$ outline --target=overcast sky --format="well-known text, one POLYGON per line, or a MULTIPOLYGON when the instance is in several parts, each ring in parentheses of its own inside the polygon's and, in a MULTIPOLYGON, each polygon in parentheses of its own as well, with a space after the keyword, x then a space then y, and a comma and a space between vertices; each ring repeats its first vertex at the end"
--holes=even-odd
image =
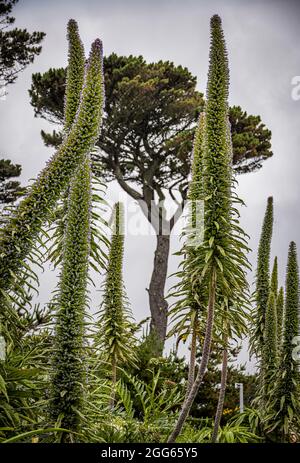
MULTIPOLYGON (((33 116, 33 109, 30 105, 28 92, 33 72, 43 72, 52 67, 66 66, 67 49, 66 26, 69 17, 78 20, 81 36, 87 52, 92 41, 99 36, 103 41, 105 54, 143 55, 147 61, 170 60, 187 67, 197 76, 199 91, 205 91, 208 65, 209 37, 209 19, 215 12, 221 16, 227 45, 230 69, 230 105, 239 105, 249 113, 261 115, 263 121, 272 132, 273 158, 267 161, 259 172, 239 177, 238 193, 246 202, 248 208, 243 208, 241 221, 245 230, 251 237, 250 247, 254 250, 249 259, 255 264, 257 247, 267 196, 274 195, 275 218, 272 254, 279 257, 281 283, 284 278, 288 245, 292 239, 300 245, 299 235, 300 217, 299 208, 300 100, 292 100, 292 77, 300 75, 300 8, 298 2, 265 0, 209 0, 80 0, 20 0, 13 12, 18 27, 26 27, 29 31, 38 30, 46 32, 42 54, 20 76, 16 84, 8 88, 9 93, 5 101, 0 101, 0 137, 1 157, 9 158, 23 166, 22 180, 25 185, 30 177, 34 179, 52 153, 51 149, 44 147, 40 135, 40 130, 52 129, 48 123, 33 116)), ((147 295, 145 289, 148 285, 152 267, 155 237, 127 237, 125 253, 125 282, 135 317, 138 321, 149 315, 147 295)), ((41 278, 41 302, 47 302, 49 292, 53 289, 54 277, 41 278)), ((108 198, 117 199, 118 186, 111 184, 108 190, 108 198)), ((175 257, 170 258, 170 274, 176 270, 177 261, 175 257)), ((178 240, 176 236, 172 240, 172 253, 178 249, 178 240)), ((94 293, 93 302, 97 307, 99 295, 94 293)))

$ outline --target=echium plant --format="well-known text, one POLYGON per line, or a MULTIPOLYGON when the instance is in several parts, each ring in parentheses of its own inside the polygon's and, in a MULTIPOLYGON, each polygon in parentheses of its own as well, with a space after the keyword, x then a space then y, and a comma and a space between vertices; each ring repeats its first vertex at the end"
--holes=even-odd
POLYGON ((295 337, 299 335, 299 272, 298 268, 296 244, 292 241, 289 247, 286 280, 285 315, 283 341, 280 363, 274 390, 271 399, 271 420, 269 417, 269 432, 275 434, 278 440, 282 442, 289 442, 292 438, 293 433, 298 434, 300 429, 300 421, 299 417, 300 405, 300 398, 299 387, 300 383, 299 372, 299 368, 296 360, 293 356, 294 342, 295 337))
POLYGON ((205 114, 205 122, 203 142, 203 165, 202 169, 203 181, 204 213, 204 239, 202 245, 196 250, 190 275, 190 284, 198 288, 197 295, 201 300, 205 294, 206 322, 201 361, 198 370, 194 383, 182 406, 176 425, 167 442, 174 442, 180 432, 189 412, 207 368, 210 356, 211 344, 214 329, 215 311, 218 308, 217 319, 221 332, 225 332, 222 320, 227 320, 226 327, 227 334, 231 333, 230 329, 233 319, 231 312, 231 307, 244 327, 243 314, 246 303, 246 294, 248 287, 245 274, 245 268, 248 264, 244 251, 248 249, 245 243, 245 236, 238 225, 237 212, 233 204, 237 200, 233 192, 234 186, 232 174, 228 125, 228 95, 229 77, 227 55, 220 17, 216 15, 211 18, 211 40, 210 57, 205 114))
MULTIPOLYGON (((68 199, 65 203, 65 217, 61 224, 63 229, 62 244, 61 272, 58 292, 56 297, 57 311, 56 329, 54 345, 54 353, 52 361, 52 375, 50 405, 50 415, 53 420, 72 432, 77 432, 80 428, 84 395, 84 319, 87 302, 87 290, 89 263, 91 248, 91 175, 90 156, 87 151, 84 161, 75 172, 70 185, 68 199)), ((78 111, 82 89, 84 72, 84 50, 79 36, 76 22, 71 20, 68 25, 69 55, 68 72, 65 105, 66 134, 78 111)), ((71 433, 62 435, 64 441, 75 439, 71 433)))
POLYGON ((203 320, 206 320, 203 316, 203 309, 205 302, 204 298, 201 304, 197 281, 191 282, 190 276, 193 271, 193 262, 201 244, 202 224, 203 212, 202 208, 203 202, 203 175, 202 160, 203 138, 205 119, 205 114, 201 113, 194 137, 191 179, 188 192, 188 222, 183 234, 185 241, 180 253, 183 257, 181 264, 181 268, 176 275, 180 282, 175 286, 172 295, 177 299, 170 311, 171 319, 173 323, 172 329, 169 331, 168 336, 176 335, 178 342, 183 341, 184 343, 190 334, 191 338, 189 369, 186 393, 187 396, 193 384, 194 380, 196 358, 197 342, 203 330, 203 320))
POLYGON ((256 301, 255 316, 255 323, 252 341, 252 349, 260 361, 262 359, 262 355, 264 343, 265 319, 269 295, 270 283, 270 263, 271 243, 273 228, 273 197, 268 197, 267 206, 263 222, 258 251, 257 263, 256 282, 256 288, 255 297, 256 301))
POLYGON ((79 168, 71 184, 68 205, 68 213, 64 241, 62 264, 58 294, 56 300, 57 309, 52 366, 50 405, 50 414, 53 421, 71 432, 63 434, 62 441, 73 441, 72 433, 80 431, 81 413, 84 397, 85 370, 84 355, 84 319, 88 296, 87 291, 88 267, 90 244, 90 218, 91 184, 90 160, 87 155, 85 162, 79 168))
POLYGON ((112 385, 110 405, 113 409, 115 400, 115 390, 117 379, 117 367, 126 364, 133 364, 135 360, 134 349, 134 340, 132 318, 124 288, 123 275, 124 231, 124 208, 122 203, 119 202, 115 204, 113 211, 112 234, 108 260, 108 266, 104 286, 104 295, 97 323, 97 332, 95 338, 95 343, 101 350, 110 366, 112 385))
MULTIPOLYGON (((39 175, 37 179, 31 187, 27 195, 20 203, 0 233, 0 282, 1 296, 15 285, 23 266, 24 261, 32 248, 34 242, 41 232, 43 223, 51 216, 54 207, 62 192, 66 190, 76 169, 82 164, 87 153, 93 146, 99 134, 99 129, 102 115, 103 101, 102 44, 98 38, 93 44, 87 65, 84 85, 82 90, 80 103, 74 123, 59 149, 39 175)), ((5 315, 2 305, 1 314, 3 320, 5 315)))

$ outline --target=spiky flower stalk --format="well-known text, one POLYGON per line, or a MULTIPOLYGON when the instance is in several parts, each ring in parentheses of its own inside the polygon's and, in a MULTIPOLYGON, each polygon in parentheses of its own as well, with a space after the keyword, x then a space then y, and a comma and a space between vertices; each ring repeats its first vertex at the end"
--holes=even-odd
POLYGON ((277 298, 276 302, 277 322, 277 338, 278 352, 281 352, 282 344, 283 333, 284 317, 284 291, 283 287, 280 287, 277 298))
MULTIPOLYGON (((64 428, 77 432, 80 428, 83 405, 85 381, 84 369, 84 337, 85 333, 84 324, 85 309, 87 304, 87 285, 90 251, 91 221, 91 174, 90 157, 87 153, 83 162, 73 176, 68 195, 64 200, 65 218, 59 222, 62 234, 61 249, 62 254, 61 263, 61 272, 57 298, 56 331, 54 342, 54 352, 52 362, 52 376, 50 404, 50 417, 55 422, 60 422, 64 428)), ((84 50, 79 36, 77 24, 74 20, 70 20, 68 24, 69 56, 65 103, 65 132, 68 133, 76 117, 80 103, 84 73, 84 50)), ((61 439, 68 441, 73 439, 72 434, 64 434, 61 439)))
POLYGON ((276 300, 277 299, 278 291, 278 262, 277 255, 274 260, 274 262, 271 276, 270 287, 270 291, 272 291, 276 300))
POLYGON ((117 369, 118 365, 126 363, 134 363, 135 358, 133 346, 134 344, 134 337, 132 331, 131 314, 127 303, 123 279, 124 228, 124 209, 123 204, 118 202, 114 205, 113 214, 112 235, 109 253, 108 265, 104 288, 104 297, 98 322, 97 321, 98 331, 96 337, 96 344, 100 347, 111 367, 111 373, 112 385, 110 405, 113 409, 115 400, 115 387, 117 379, 117 369))
POLYGON ((283 442, 289 442, 292 432, 299 429, 300 424, 299 413, 299 408, 300 404, 299 397, 299 372, 297 363, 293 356, 293 350, 295 346, 293 342, 294 338, 299 335, 299 273, 298 268, 296 244, 292 241, 289 247, 287 268, 286 281, 285 313, 284 334, 281 361, 274 392, 275 400, 273 407, 274 414, 273 417, 273 428, 283 442))
POLYGON ((6 291, 13 285, 26 257, 32 248, 32 244, 40 233, 42 225, 51 214, 56 202, 69 183, 76 170, 83 162, 87 153, 93 146, 99 134, 99 129, 102 115, 103 99, 102 45, 98 38, 93 44, 88 62, 80 106, 74 123, 69 133, 56 153, 40 174, 27 195, 21 202, 5 227, 1 228, 0 243, 0 283, 2 291, 6 291))
POLYGON ((228 307, 228 300, 235 304, 238 297, 243 307, 243 295, 247 286, 244 268, 246 260, 242 250, 243 246, 240 231, 234 224, 233 217, 235 213, 232 207, 232 174, 228 134, 228 105, 227 101, 229 78, 228 66, 225 42, 219 16, 215 15, 211 20, 211 43, 206 105, 205 110, 205 130, 203 148, 203 189, 205 206, 204 217, 204 241, 193 261, 194 271, 190 276, 192 285, 198 284, 200 292, 203 291, 206 295, 207 306, 206 327, 201 360, 196 378, 190 392, 183 405, 175 427, 167 442, 174 442, 179 434, 188 415, 193 402, 197 394, 209 361, 213 329, 216 298, 217 292, 223 297, 221 305, 228 307))
POLYGON ((66 82, 65 99, 64 122, 64 130, 67 134, 71 128, 76 116, 79 107, 82 88, 84 83, 85 61, 85 57, 84 48, 81 40, 79 34, 77 22, 72 19, 68 21, 67 36, 69 46, 68 55, 68 62, 66 82))
POLYGON ((258 251, 256 282, 256 315, 254 336, 253 343, 253 348, 258 358, 261 359, 263 350, 264 342, 265 320, 269 294, 270 282, 270 261, 271 243, 273 227, 273 197, 268 197, 267 206, 264 218, 258 251))
MULTIPOLYGON (((88 265, 90 246, 90 203, 91 199, 90 180, 90 162, 88 156, 71 183, 68 206, 68 216, 64 241, 64 247, 58 297, 56 302, 57 306, 57 316, 54 346, 52 382, 50 406, 50 414, 54 422, 58 422, 64 428, 74 432, 79 432, 81 422, 80 413, 82 406, 84 394, 84 355, 83 351, 84 319, 85 310, 87 303, 87 289, 88 265)), ((63 441, 72 441, 72 434, 64 434, 63 441)))
POLYGON ((263 381, 263 393, 262 402, 265 406, 268 401, 270 396, 270 392, 273 387, 275 376, 277 372, 278 362, 277 337, 277 322, 276 301, 275 296, 273 291, 270 291, 268 301, 267 308, 265 316, 265 331, 264 335, 263 362, 263 370, 264 374, 263 381))

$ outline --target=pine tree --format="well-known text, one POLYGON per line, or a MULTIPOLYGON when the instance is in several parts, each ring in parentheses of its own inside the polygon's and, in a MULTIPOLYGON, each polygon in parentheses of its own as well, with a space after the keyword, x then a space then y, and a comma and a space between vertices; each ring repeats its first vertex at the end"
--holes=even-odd
POLYGON ((0 63, 0 89, 15 82, 19 73, 23 71, 28 65, 34 61, 35 57, 41 53, 42 48, 40 44, 45 36, 45 32, 35 32, 31 33, 26 30, 28 29, 10 28, 15 22, 15 18, 10 15, 13 7, 18 0, 0 0, 0 54, 1 58, 0 63))
POLYGON ((293 358, 293 350, 295 346, 292 340, 299 335, 299 273, 298 268, 296 244, 292 241, 289 247, 287 269, 286 279, 285 312, 283 343, 279 372, 275 386, 274 395, 275 399, 272 405, 273 414, 270 426, 272 430, 282 442, 289 442, 293 432, 299 432, 300 426, 299 410, 300 412, 299 390, 300 380, 297 362, 293 358))

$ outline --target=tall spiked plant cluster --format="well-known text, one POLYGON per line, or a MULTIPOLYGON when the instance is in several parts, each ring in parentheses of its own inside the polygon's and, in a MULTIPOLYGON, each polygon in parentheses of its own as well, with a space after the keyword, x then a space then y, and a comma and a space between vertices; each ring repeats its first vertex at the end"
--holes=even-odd
POLYGON ((110 404, 113 409, 115 398, 115 390, 117 379, 117 367, 123 365, 133 364, 135 360, 134 349, 133 325, 131 321, 131 313, 129 308, 124 286, 123 275, 124 231, 124 209, 122 203, 116 203, 113 210, 112 235, 109 253, 107 272, 104 285, 104 295, 97 324, 96 345, 101 348, 102 355, 104 352, 105 360, 109 362, 112 381, 112 390, 110 404))
MULTIPOLYGON (((182 407, 176 426, 169 438, 169 442, 173 442, 180 432, 189 412, 207 368, 211 349, 211 344, 214 333, 224 335, 223 340, 225 350, 233 329, 241 333, 245 328, 244 310, 246 305, 246 295, 248 287, 245 275, 245 268, 249 265, 245 255, 247 248, 244 235, 238 224, 235 202, 239 202, 234 193, 231 163, 231 144, 228 117, 228 97, 229 75, 226 48, 220 18, 214 15, 211 20, 211 40, 210 57, 205 114, 205 124, 200 118, 198 138, 195 139, 196 147, 200 137, 202 158, 197 160, 194 150, 194 167, 192 183, 200 181, 199 195, 204 201, 204 236, 203 243, 195 248, 191 260, 187 251, 183 253, 187 255, 188 264, 183 264, 183 268, 189 269, 187 277, 179 288, 184 295, 186 305, 191 306, 191 296, 194 309, 201 318, 205 317, 203 343, 201 347, 202 356, 197 375, 182 407)), ((180 318, 180 310, 184 305, 181 300, 176 316, 180 318)), ((219 412, 222 410, 222 402, 219 407, 219 412)), ((226 373, 226 365, 224 365, 224 376, 226 373)), ((217 423, 220 417, 219 413, 216 419, 217 423)))
POLYGON ((280 360, 277 371, 275 385, 273 386, 272 393, 268 408, 269 414, 267 418, 267 432, 281 442, 288 442, 293 441, 295 435, 299 441, 300 427, 300 384, 299 367, 296 356, 294 354, 296 337, 299 336, 299 272, 297 258, 296 244, 291 242, 289 248, 286 277, 285 300, 285 311, 283 339, 280 356, 280 360))
MULTIPOLYGON (((82 408, 84 397, 85 382, 83 365, 84 361, 85 310, 87 306, 87 290, 89 263, 91 248, 90 244, 91 230, 91 164, 89 151, 87 151, 83 160, 75 172, 68 190, 68 197, 64 200, 65 217, 60 226, 64 225, 62 241, 62 253, 60 281, 56 297, 57 315, 54 349, 50 410, 51 418, 62 427, 76 433, 80 430, 82 408)), ((84 90, 84 70, 85 60, 83 46, 80 39, 76 22, 71 20, 68 25, 69 57, 65 103, 65 130, 66 134, 70 131, 80 107, 81 101, 81 95, 84 90)), ((73 439, 71 434, 63 434, 63 440, 73 439)), ((99 91, 103 89, 102 80, 99 84, 99 91)), ((103 49, 99 48, 101 62, 103 49)), ((102 47, 98 42, 97 47, 102 47)))
POLYGON ((290 243, 287 268, 285 294, 282 286, 278 291, 278 262, 275 258, 271 275, 270 274, 270 260, 273 217, 273 199, 269 197, 264 219, 258 253, 258 261, 256 285, 256 308, 254 334, 252 345, 259 360, 259 391, 254 402, 259 407, 265 436, 268 439, 287 442, 300 432, 299 410, 300 404, 300 386, 299 367, 293 353, 295 346, 295 340, 299 333, 299 279, 296 246, 294 242, 290 243))
MULTIPOLYGON (((1 252, 0 258, 1 296, 2 301, 15 301, 18 296, 18 288, 23 285, 24 269, 28 269, 27 259, 44 232, 45 222, 51 222, 58 200, 65 195, 65 216, 61 226, 63 237, 61 249, 61 273, 58 291, 55 301, 57 305, 57 318, 54 347, 52 383, 51 392, 51 419, 73 432, 79 431, 80 422, 80 409, 83 398, 84 380, 83 356, 84 328, 84 313, 87 303, 87 287, 89 258, 91 253, 91 188, 91 169, 89 155, 99 135, 104 100, 103 90, 102 45, 99 39, 94 42, 86 66, 83 48, 75 21, 71 20, 68 25, 69 55, 68 80, 66 89, 65 110, 65 136, 61 146, 31 187, 27 195, 8 219, 0 234, 1 252)), ((5 326, 7 336, 19 322, 18 317, 14 310, 8 311, 10 305, 1 303, 1 326, 5 326)), ((72 439, 71 434, 65 434, 65 440, 72 439)))
MULTIPOLYGON (((41 233, 43 224, 49 219, 62 192, 66 190, 77 168, 84 163, 86 155, 93 146, 99 134, 99 129, 102 115, 103 99, 102 50, 101 42, 97 39, 93 44, 89 58, 77 113, 74 122, 60 147, 39 175, 37 179, 30 188, 27 195, 20 203, 0 232, 0 286, 2 303, 8 292, 23 284, 19 277, 24 267, 24 263, 32 248, 41 233)), ((12 318, 6 311, 7 304, 1 303, 1 318, 2 324, 13 323, 12 318)))

